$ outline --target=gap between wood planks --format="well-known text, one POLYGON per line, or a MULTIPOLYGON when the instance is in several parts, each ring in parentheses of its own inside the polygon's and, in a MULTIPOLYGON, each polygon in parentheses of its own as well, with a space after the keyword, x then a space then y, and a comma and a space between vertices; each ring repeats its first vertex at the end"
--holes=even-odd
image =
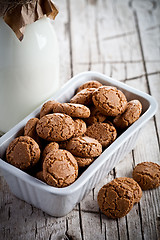
MULTIPOLYGON (((139 214, 140 222, 141 232, 142 240, 144 240, 143 230, 142 225, 142 214, 140 204, 140 202, 138 202, 138 206, 139 214)), ((133 166, 133 168, 134 168, 136 164, 135 163, 135 159, 134 152, 132 149, 133 166)))
POLYGON ((80 226, 81 236, 82 240, 84 240, 83 228, 82 221, 81 208, 80 203, 78 204, 79 214, 79 222, 80 226))

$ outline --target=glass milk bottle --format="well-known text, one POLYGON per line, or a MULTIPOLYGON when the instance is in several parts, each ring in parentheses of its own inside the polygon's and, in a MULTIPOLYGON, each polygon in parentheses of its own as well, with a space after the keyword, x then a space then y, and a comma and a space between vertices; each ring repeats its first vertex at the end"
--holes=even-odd
POLYGON ((59 87, 59 60, 58 43, 51 19, 44 17, 43 18, 33 23, 26 26, 24 38, 21 42, 19 40, 9 26, 0 17, 0 132, 6 132, 42 103, 54 94, 59 87))

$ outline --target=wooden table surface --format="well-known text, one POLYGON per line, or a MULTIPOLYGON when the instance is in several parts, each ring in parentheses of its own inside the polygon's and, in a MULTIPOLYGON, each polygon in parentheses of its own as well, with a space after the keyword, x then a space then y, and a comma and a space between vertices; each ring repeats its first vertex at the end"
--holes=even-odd
MULTIPOLYGON (((150 94, 160 103, 160 56, 159 52, 160 48, 160 0, 117 0, 57 0, 60 12, 54 24, 58 37, 60 48, 60 80, 62 85, 65 82, 72 76, 82 71, 93 70, 104 73, 127 84, 150 94)), ((97 194, 101 186, 116 177, 125 176, 131 177, 133 167, 138 163, 145 161, 160 162, 160 111, 158 111, 155 117, 148 122, 142 131, 134 150, 128 154, 106 178, 98 184, 96 188, 75 207, 67 216, 59 218, 52 217, 13 196, 10 191, 3 177, 0 178, 0 239, 7 240, 13 239, 18 240, 42 239, 47 240, 73 239, 78 240, 107 240, 127 239, 132 240, 153 240, 160 239, 160 188, 148 191, 144 191, 140 203, 136 204, 126 217, 116 220, 110 220, 104 215, 100 213, 97 203, 97 194)))

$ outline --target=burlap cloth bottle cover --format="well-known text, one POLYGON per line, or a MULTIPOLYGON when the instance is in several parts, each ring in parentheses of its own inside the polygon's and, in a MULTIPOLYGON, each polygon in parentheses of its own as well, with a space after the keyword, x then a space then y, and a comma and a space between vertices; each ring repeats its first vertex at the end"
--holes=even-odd
POLYGON ((30 24, 40 19, 45 15, 51 18, 51 19, 55 19, 56 15, 58 14, 58 10, 54 3, 53 4, 51 0, 0 0, 0 17, 3 17, 4 21, 8 24, 15 33, 18 39, 22 41, 24 34, 26 25, 30 24))

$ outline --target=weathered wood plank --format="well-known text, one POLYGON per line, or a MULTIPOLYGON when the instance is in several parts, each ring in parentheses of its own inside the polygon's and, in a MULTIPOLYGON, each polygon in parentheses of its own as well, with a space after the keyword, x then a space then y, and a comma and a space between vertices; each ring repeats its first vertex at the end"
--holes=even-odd
POLYGON ((142 46, 144 53, 144 57, 147 73, 156 72, 160 71, 160 53, 159 55, 160 39, 160 1, 158 0, 152 1, 148 0, 146 1, 132 1, 132 5, 131 6, 132 8, 135 12, 135 16, 137 19, 137 27, 139 28, 140 32, 140 37, 142 42, 142 46))
POLYGON ((77 72, 76 68, 77 64, 81 58, 81 63, 85 62, 89 63, 90 61, 89 46, 88 35, 87 16, 87 11, 86 2, 85 0, 79 1, 78 5, 77 2, 73 0, 71 0, 70 3, 71 25, 71 31, 72 47, 71 45, 72 50, 73 70, 73 72, 74 76, 77 72))
POLYGON ((52 217, 38 209, 33 207, 25 202, 18 199, 10 193, 7 185, 3 179, 1 180, 3 188, 1 188, 2 194, 0 201, 0 219, 4 220, 0 222, 0 236, 4 239, 10 239, 11 235, 13 239, 48 239, 51 237, 53 237, 49 239, 56 239, 56 237, 60 235, 64 235, 66 231, 66 222, 65 218, 56 218, 52 217))
POLYGON ((84 234, 80 231, 82 230, 81 227, 81 221, 79 212, 79 208, 78 210, 74 210, 66 216, 66 221, 67 227, 66 236, 70 239, 77 240, 81 240, 83 239, 82 234, 84 234))
MULTIPOLYGON (((160 102, 160 93, 159 95, 160 91, 160 74, 157 74, 153 75, 148 77, 148 78, 151 91, 152 97, 153 95, 159 104, 160 102)), ((156 122, 156 129, 159 139, 160 139, 160 110, 159 112, 160 107, 159 105, 158 110, 155 116, 156 122)), ((159 142, 160 145, 160 140, 159 142)))
MULTIPOLYGON (((132 66, 137 70, 135 71, 138 76, 142 74, 141 69, 137 67, 135 68, 135 64, 139 65, 141 60, 140 48, 137 44, 138 39, 136 33, 136 29, 133 14, 131 10, 127 11, 128 7, 126 3, 123 5, 118 1, 111 2, 101 1, 92 1, 81 1, 81 3, 77 8, 77 4, 75 1, 71 1, 70 8, 72 22, 71 23, 72 45, 73 65, 73 69, 74 73, 78 73, 82 69, 90 69, 91 64, 97 65, 97 63, 114 62, 111 66, 113 75, 116 79, 123 80, 127 77, 125 73, 125 64, 120 62, 127 61, 139 61, 132 66), (124 16, 125 9, 128 15, 129 21, 126 21, 126 16, 124 16), (118 36, 114 33, 118 31, 118 36), (115 10, 118 13, 115 16, 115 10), (130 34, 130 31, 133 31, 133 34, 130 34), (79 15, 78 16, 77 11, 79 11, 79 15), (83 66, 87 64, 87 67, 83 66)), ((133 76, 130 72, 129 78, 133 76)))
POLYGON ((67 0, 63 0, 59 1, 56 0, 55 2, 57 5, 59 9, 59 13, 53 23, 57 36, 59 44, 60 66, 60 86, 65 83, 69 78, 70 80, 72 69, 71 70, 71 65, 72 57, 71 59, 70 32, 70 17, 68 9, 68 2, 67 0))
POLYGON ((128 1, 108 1, 108 2, 100 0, 98 3, 97 16, 98 14, 98 28, 100 47, 100 52, 104 61, 137 61, 141 60, 141 57, 139 45, 137 45, 137 41, 136 30, 132 11, 128 7, 128 1))
POLYGON ((105 235, 103 229, 101 229, 101 226, 100 221, 99 214, 91 213, 87 213, 87 214, 83 212, 82 213, 82 218, 83 234, 83 238, 84 240, 93 239, 94 236, 94 239, 100 239, 104 240, 105 239, 105 235))

